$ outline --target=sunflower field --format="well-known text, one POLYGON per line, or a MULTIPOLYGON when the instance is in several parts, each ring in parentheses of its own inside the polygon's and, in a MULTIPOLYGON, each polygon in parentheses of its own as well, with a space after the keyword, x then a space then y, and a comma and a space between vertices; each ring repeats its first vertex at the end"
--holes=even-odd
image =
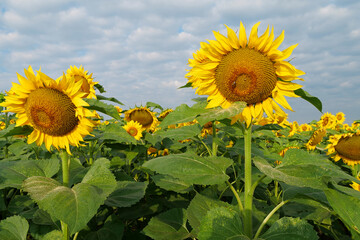
POLYGON ((275 38, 272 27, 259 37, 256 31, 260 23, 254 24, 248 38, 241 22, 238 33, 227 27, 227 36, 214 31, 215 39, 200 43, 200 48, 188 62, 187 83, 181 88, 196 87, 196 94, 206 96, 193 99, 193 105, 182 104, 173 109, 166 109, 154 102, 126 109, 118 99, 105 96, 105 88, 83 67, 70 66, 58 79, 50 77, 40 70, 35 72, 30 65, 22 74, 17 74, 18 82, 13 82, 11 89, 0 95, 1 108, 0 125, 0 239, 9 240, 37 239, 42 240, 113 240, 130 239, 181 240, 185 239, 214 240, 273 240, 360 239, 360 120, 346 125, 344 113, 323 113, 321 118, 306 124, 288 121, 284 109, 293 110, 284 97, 298 97, 322 111, 321 101, 304 90, 295 80, 303 81, 304 72, 295 68, 289 58, 296 44, 282 51, 277 50, 284 38, 284 32, 275 38))

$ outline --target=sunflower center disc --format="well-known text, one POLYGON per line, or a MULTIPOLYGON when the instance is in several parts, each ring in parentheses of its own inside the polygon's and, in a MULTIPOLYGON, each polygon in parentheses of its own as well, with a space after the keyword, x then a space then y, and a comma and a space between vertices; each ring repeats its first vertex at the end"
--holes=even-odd
POLYGON ((138 132, 136 128, 133 127, 128 130, 130 131, 128 131, 131 136, 136 136, 138 132))
POLYGON ((61 136, 65 135, 73 130, 78 124, 78 119, 75 115, 75 106, 69 97, 63 93, 55 89, 45 88, 39 88, 30 93, 26 103, 25 104, 25 110, 28 118, 35 128, 44 133, 53 136, 61 136))
POLYGON ((150 127, 153 121, 153 119, 152 115, 145 110, 136 110, 132 112, 129 117, 130 117, 131 120, 139 122, 142 126, 146 128, 150 127))
POLYGON ((229 53, 223 57, 215 72, 215 82, 219 90, 226 99, 233 102, 238 101, 244 101, 249 104, 254 104, 262 101, 269 97, 276 85, 277 79, 275 68, 272 61, 267 57, 261 53, 253 49, 245 48, 240 48, 229 53))
POLYGON ((355 135, 355 136, 343 138, 340 139, 338 143, 335 147, 335 149, 337 152, 339 154, 351 160, 360 160, 360 136, 355 135))

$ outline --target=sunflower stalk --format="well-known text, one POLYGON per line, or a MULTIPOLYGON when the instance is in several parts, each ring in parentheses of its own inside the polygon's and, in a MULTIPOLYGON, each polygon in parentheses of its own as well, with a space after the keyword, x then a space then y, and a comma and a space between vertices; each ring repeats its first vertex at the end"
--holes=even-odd
POLYGON ((217 145, 215 138, 216 140, 216 130, 215 121, 212 121, 212 138, 213 136, 212 141, 212 156, 216 156, 217 155, 218 143, 217 145))
MULTIPOLYGON (((69 169, 69 161, 70 159, 68 154, 65 150, 61 150, 60 153, 60 155, 62 163, 62 168, 63 182, 63 186, 68 187, 69 187, 69 174, 70 176, 69 169)), ((62 221, 61 222, 61 226, 63 234, 63 240, 69 240, 69 230, 67 224, 62 221)))
POLYGON ((245 178, 245 187, 244 194, 245 192, 244 205, 244 230, 246 235, 250 238, 252 238, 252 204, 253 200, 252 181, 252 171, 251 150, 251 137, 252 125, 250 124, 246 129, 245 127, 244 136, 245 158, 244 170, 245 172, 244 174, 245 178))

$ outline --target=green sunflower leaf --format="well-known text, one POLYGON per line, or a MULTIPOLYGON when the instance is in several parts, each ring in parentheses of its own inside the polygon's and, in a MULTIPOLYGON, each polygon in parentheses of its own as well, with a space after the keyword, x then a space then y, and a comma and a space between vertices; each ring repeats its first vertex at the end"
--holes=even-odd
POLYGON ((29 225, 25 218, 18 216, 12 216, 5 219, 0 222, 0 239, 5 240, 26 240, 27 233, 29 228, 29 225))
POLYGON ((163 130, 158 131, 153 134, 156 137, 166 138, 166 137, 174 140, 175 141, 183 140, 196 136, 201 133, 201 128, 198 123, 193 125, 185 126, 180 128, 163 130))
POLYGON ((106 159, 97 159, 86 174, 81 183, 75 185, 71 188, 62 186, 62 184, 53 179, 46 177, 36 176, 28 178, 23 182, 23 188, 38 205, 40 209, 42 209, 49 213, 54 218, 61 220, 67 224, 69 228, 70 234, 77 232, 84 228, 92 217, 95 215, 98 209, 104 202, 107 197, 116 187, 116 181, 114 176, 109 169, 110 165, 109 161, 106 159))
POLYGON ((186 226, 186 219, 187 221, 186 211, 183 209, 175 208, 160 214, 152 218, 148 224, 143 230, 146 235, 154 239, 159 240, 170 240, 168 239, 176 240, 180 240, 187 239, 191 236, 186 226))
POLYGON ((297 218, 283 217, 275 222, 261 237, 262 238, 268 240, 277 240, 281 239, 292 240, 306 239, 309 240, 315 240, 319 239, 316 232, 313 228, 313 226, 308 223, 304 220, 297 218))
POLYGON ((90 105, 85 107, 91 110, 95 110, 99 112, 103 113, 114 118, 115 119, 119 120, 121 119, 119 114, 115 107, 113 105, 107 104, 97 99, 82 99, 85 101, 90 105))
POLYGON ((352 230, 360 234, 360 212, 358 211, 360 207, 360 199, 352 196, 346 195, 335 190, 329 189, 325 191, 326 196, 330 204, 334 210, 343 222, 352 230))
POLYGON ((99 93, 103 93, 106 92, 103 86, 97 83, 97 84, 94 85, 95 88, 101 92, 99 93))
POLYGON ((221 207, 232 208, 232 205, 217 199, 213 199, 198 193, 191 201, 187 209, 187 213, 189 222, 191 226, 193 229, 192 233, 196 235, 200 230, 201 223, 207 214, 211 209, 221 207))
POLYGON ((8 187, 21 188, 22 182, 27 178, 33 176, 38 176, 51 177, 57 173, 60 167, 59 160, 54 154, 52 158, 40 160, 28 160, 30 159, 15 161, 0 161, 0 189, 8 187))
POLYGON ((189 88, 192 87, 192 83, 191 82, 187 82, 186 84, 178 88, 179 89, 185 88, 189 88))
POLYGON ((102 137, 101 138, 101 139, 114 140, 120 143, 131 143, 136 144, 137 142, 137 140, 126 131, 123 127, 118 124, 110 124, 106 126, 102 137))
POLYGON ((110 101, 121 105, 125 105, 124 104, 115 98, 113 97, 107 97, 100 95, 96 95, 97 99, 99 100, 103 100, 110 101))
POLYGON ((175 178, 177 178, 183 181, 187 184, 194 184, 211 185, 223 183, 230 178, 225 172, 227 168, 231 165, 233 161, 229 158, 213 156, 207 157, 202 157, 190 152, 187 152, 182 154, 171 154, 167 156, 159 157, 146 162, 143 166, 159 173, 169 175, 175 178))
POLYGON ((28 135, 33 131, 33 128, 29 126, 28 125, 15 127, 15 124, 10 125, 7 129, 5 129, 0 131, 0 137, 7 137, 19 135, 27 136, 28 135))
POLYGON ((110 195, 107 199, 106 198, 105 204, 112 207, 128 207, 136 203, 142 199, 144 197, 146 188, 147 188, 148 183, 146 182, 119 181, 121 182, 117 182, 117 186, 115 190, 110 195))
POLYGON ((147 102, 146 105, 148 108, 158 109, 162 111, 163 111, 163 107, 162 109, 161 105, 158 104, 153 102, 147 102))
POLYGON ((249 239, 245 235, 243 231, 243 227, 241 217, 239 212, 229 208, 221 207, 216 207, 218 208, 213 208, 209 210, 204 218, 202 219, 199 233, 198 234, 198 238, 202 240, 218 240, 239 239, 249 239))
POLYGON ((178 179, 168 175, 158 174, 154 176, 152 176, 152 178, 156 185, 168 191, 172 191, 180 193, 186 193, 192 190, 193 188, 192 186, 178 179))
POLYGON ((204 112, 199 114, 199 116, 195 119, 200 123, 198 124, 203 125, 210 121, 219 120, 230 118, 235 116, 236 115, 240 114, 247 105, 245 102, 241 102, 240 101, 232 103, 230 107, 225 109, 222 108, 218 108, 208 109, 204 112))
POLYGON ((310 103, 314 106, 321 112, 322 112, 322 104, 321 100, 316 97, 311 95, 307 92, 301 88, 296 90, 295 89, 294 93, 310 103))

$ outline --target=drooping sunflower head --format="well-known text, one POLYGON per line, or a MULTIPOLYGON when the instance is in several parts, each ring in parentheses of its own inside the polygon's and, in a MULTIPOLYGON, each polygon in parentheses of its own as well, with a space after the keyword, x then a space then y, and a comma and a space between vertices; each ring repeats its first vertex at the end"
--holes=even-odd
POLYGON ((156 117, 154 112, 150 111, 151 110, 146 107, 136 107, 136 108, 126 111, 125 114, 124 120, 129 122, 130 120, 136 121, 142 125, 142 127, 148 131, 155 131, 158 124, 159 123, 156 117))
POLYGON ((65 75, 59 80, 56 81, 39 71, 36 76, 30 66, 25 72, 26 78, 18 74, 19 84, 13 82, 11 90, 12 94, 5 97, 6 101, 0 104, 8 109, 4 111, 16 113, 16 126, 29 125, 35 128, 28 138, 28 143, 36 142, 39 147, 43 142, 49 151, 52 145, 57 148, 65 148, 70 153, 69 145, 78 146, 85 136, 91 133, 95 123, 86 117, 95 117, 95 113, 83 107, 88 105, 81 97, 81 82, 75 82, 69 79, 65 75))
POLYGON ((135 121, 131 120, 132 121, 126 122, 128 123, 124 126, 123 127, 127 132, 137 140, 141 140, 139 139, 143 136, 142 135, 143 128, 141 124, 135 121))
POLYGON ((307 145, 305 145, 308 150, 314 150, 319 143, 321 143, 322 139, 326 136, 326 130, 325 128, 321 128, 314 131, 314 132, 306 144, 307 145))
POLYGON ((348 165, 353 166, 357 164, 360 164, 360 131, 358 131, 354 133, 349 133, 333 135, 329 139, 330 144, 326 147, 328 150, 327 154, 331 155, 335 162, 340 161, 338 160, 342 159, 344 163, 348 165))
POLYGON ((274 41, 274 36, 273 29, 269 30, 269 26, 262 36, 258 37, 257 32, 260 23, 255 24, 251 31, 249 39, 247 39, 244 26, 240 22, 239 36, 231 29, 227 26, 227 37, 215 31, 214 33, 216 40, 209 40, 209 43, 201 42, 201 47, 197 52, 193 54, 194 59, 189 59, 189 66, 192 67, 186 75, 193 88, 197 88, 196 93, 202 95, 209 95, 207 108, 219 106, 226 108, 236 101, 245 101, 247 106, 240 115, 236 116, 233 121, 240 119, 245 121, 249 125, 253 119, 258 119, 263 117, 263 112, 272 118, 275 112, 281 115, 285 115, 284 111, 278 106, 278 104, 287 109, 292 110, 284 96, 295 97, 299 97, 293 92, 301 87, 301 85, 291 82, 292 80, 301 79, 297 77, 306 73, 297 69, 285 59, 289 58, 293 50, 298 45, 294 45, 282 51, 277 50, 284 38, 284 31, 274 41))
POLYGON ((66 77, 69 78, 74 78, 75 82, 80 82, 82 83, 81 87, 81 91, 85 93, 86 94, 82 97, 91 98, 95 98, 96 100, 96 95, 94 87, 98 82, 93 82, 93 80, 92 73, 88 75, 88 71, 85 71, 81 64, 79 68, 75 66, 70 66, 66 73, 66 77))

